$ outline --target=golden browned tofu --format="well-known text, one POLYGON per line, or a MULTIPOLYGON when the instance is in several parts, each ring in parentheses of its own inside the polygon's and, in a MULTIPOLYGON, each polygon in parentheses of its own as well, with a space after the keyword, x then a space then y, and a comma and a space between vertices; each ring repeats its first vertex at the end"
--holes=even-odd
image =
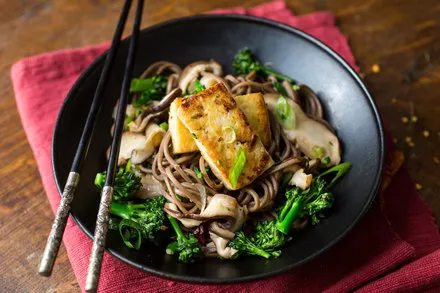
POLYGON ((188 130, 181 122, 177 117, 177 110, 181 104, 184 99, 182 98, 176 98, 170 105, 169 119, 168 123, 173 147, 173 153, 178 154, 191 152, 198 151, 198 148, 193 138, 188 130))
POLYGON ((259 137, 263 144, 268 150, 271 144, 271 137, 270 122, 267 107, 264 101, 263 95, 260 93, 251 93, 253 94, 242 95, 234 97, 235 100, 239 109, 243 111, 250 125, 259 137))
POLYGON ((245 114, 238 108, 236 103, 230 94, 222 83, 219 83, 183 101, 177 112, 177 116, 190 132, 203 156, 210 166, 214 174, 224 183, 225 187, 231 190, 239 189, 251 183, 268 168, 273 165, 273 161, 258 136, 247 122, 245 114), (245 152, 246 161, 242 171, 239 175, 236 184, 231 181, 230 170, 237 170, 233 166, 237 154, 245 152))

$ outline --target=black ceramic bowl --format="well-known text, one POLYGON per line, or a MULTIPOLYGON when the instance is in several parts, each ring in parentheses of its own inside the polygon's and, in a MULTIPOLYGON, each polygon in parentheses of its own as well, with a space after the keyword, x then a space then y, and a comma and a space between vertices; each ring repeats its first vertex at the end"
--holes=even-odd
MULTIPOLYGON (((110 231, 107 240, 107 250, 116 257, 138 268, 164 277, 192 282, 215 283, 228 283, 253 280, 282 272, 305 263, 330 248, 349 232, 367 210, 379 187, 384 161, 384 138, 379 114, 372 98, 360 79, 349 65, 333 51, 312 37, 296 29, 271 21, 241 16, 210 16, 204 15, 168 21, 145 29, 140 33, 135 69, 135 76, 140 74, 151 63, 161 60, 168 60, 184 66, 196 60, 215 59, 223 65, 225 72, 231 72, 231 64, 236 51, 245 46, 250 47, 263 62, 270 62, 275 69, 301 83, 305 83, 317 92, 324 106, 326 117, 336 130, 343 144, 343 159, 353 164, 351 171, 334 188, 336 200, 331 216, 315 227, 308 227, 285 246, 281 258, 267 260, 256 257, 241 258, 234 261, 224 261, 217 259, 208 259, 192 264, 179 263, 176 258, 165 254, 165 249, 146 242, 140 251, 128 249, 121 240, 118 232, 110 231)), ((111 113, 119 94, 128 46, 128 40, 124 40, 105 94, 105 100, 82 173, 72 208, 72 215, 84 232, 92 238, 99 202, 99 193, 93 182, 96 173, 106 169, 105 151, 111 142, 109 131, 112 122, 111 113)), ((95 61, 82 75, 70 90, 58 117, 53 140, 53 168, 59 191, 63 188, 104 61, 105 53, 95 61)))

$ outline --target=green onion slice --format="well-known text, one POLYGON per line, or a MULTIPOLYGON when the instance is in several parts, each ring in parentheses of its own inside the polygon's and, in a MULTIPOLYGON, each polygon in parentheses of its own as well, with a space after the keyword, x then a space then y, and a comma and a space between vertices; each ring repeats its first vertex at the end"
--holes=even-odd
POLYGON ((131 80, 130 88, 130 92, 136 92, 143 91, 145 90, 153 87, 153 80, 152 78, 142 79, 135 78, 131 80))
POLYGON ((277 117, 279 121, 283 128, 288 129, 294 129, 296 125, 296 118, 295 113, 291 106, 288 102, 285 97, 281 96, 280 96, 277 102, 275 110, 276 110, 277 117))
POLYGON ((235 142, 236 140, 236 133, 233 127, 229 126, 226 126, 222 128, 225 139, 225 142, 229 144, 235 142))
POLYGON ((120 222, 119 227, 119 231, 122 238, 126 246, 130 248, 139 249, 141 245, 142 237, 141 233, 142 227, 138 224, 135 222, 128 219, 124 219, 120 222))
POLYGON ((234 189, 238 181, 238 179, 242 172, 245 166, 246 162, 246 156, 244 151, 242 147, 240 147, 234 159, 234 162, 229 174, 229 181, 234 189))
POLYGON ((325 156, 326 155, 326 151, 323 147, 316 145, 314 145, 312 149, 313 149, 314 157, 314 159, 321 158, 325 156))
POLYGON ((167 131, 169 127, 168 123, 167 122, 163 122, 159 125, 163 130, 167 131))

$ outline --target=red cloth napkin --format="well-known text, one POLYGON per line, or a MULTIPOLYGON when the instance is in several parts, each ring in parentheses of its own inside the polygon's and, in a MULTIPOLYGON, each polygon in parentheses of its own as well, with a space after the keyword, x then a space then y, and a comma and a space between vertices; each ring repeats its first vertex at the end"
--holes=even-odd
MULTIPOLYGON (((349 235, 329 251, 302 267, 272 278, 250 283, 230 285, 206 285, 190 284, 166 280, 138 270, 106 254, 104 260, 99 288, 100 292, 240 292, 344 292, 357 290, 361 292, 411 292, 433 288, 440 285, 440 235, 429 210, 416 191, 407 171, 400 167, 403 160, 401 154, 393 149, 392 142, 388 142, 387 167, 384 180, 384 191, 365 216, 349 235)), ((108 43, 79 49, 72 49, 48 53, 21 60, 12 67, 11 74, 19 112, 39 169, 46 193, 53 210, 57 208, 60 198, 54 182, 51 165, 51 142, 55 120, 64 98, 79 74, 101 53, 108 48, 108 43)), ((313 35, 331 47, 356 68, 355 61, 345 38, 335 25, 333 15, 328 12, 319 12, 302 16, 294 16, 283 1, 275 1, 249 9, 237 8, 216 10, 211 13, 229 13, 248 14, 277 20, 299 28, 313 35)), ((73 220, 69 219, 64 236, 64 242, 73 270, 83 290, 91 246, 91 242, 75 224, 73 220)))

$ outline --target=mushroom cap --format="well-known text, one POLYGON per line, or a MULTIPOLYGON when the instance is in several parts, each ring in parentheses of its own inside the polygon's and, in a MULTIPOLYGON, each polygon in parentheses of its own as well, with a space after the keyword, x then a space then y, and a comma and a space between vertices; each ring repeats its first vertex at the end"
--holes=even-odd
POLYGON ((223 73, 222 66, 214 60, 207 61, 200 61, 192 63, 185 67, 180 77, 179 82, 179 87, 184 94, 191 82, 198 78, 203 72, 211 72, 217 76, 221 76, 223 73))
POLYGON ((237 250, 228 246, 229 240, 228 240, 217 235, 215 233, 209 232, 209 234, 216 247, 217 252, 219 256, 225 259, 228 259, 238 252, 237 250))
MULTIPOLYGON (((324 125, 316 120, 312 119, 303 111, 299 105, 290 99, 286 99, 295 114, 296 124, 294 129, 282 129, 287 138, 293 143, 307 156, 312 159, 323 159, 329 156, 330 160, 327 166, 337 165, 341 160, 341 152, 340 143, 337 136, 324 125), (318 147, 319 152, 316 151, 318 147)), ((266 104, 273 115, 277 116, 276 110, 279 94, 265 94, 264 99, 266 104)))
POLYGON ((161 196, 162 194, 160 187, 160 182, 156 179, 155 179, 153 175, 149 174, 146 174, 141 177, 141 183, 142 185, 140 189, 136 192, 135 197, 142 199, 147 199, 161 196))
POLYGON ((154 153, 155 148, 159 146, 165 134, 165 130, 164 130, 155 123, 151 123, 146 126, 145 135, 141 133, 133 132, 124 132, 122 135, 119 156, 119 162, 123 162, 130 159, 133 164, 139 164, 143 162, 148 158, 154 153))
POLYGON ((240 229, 246 219, 247 215, 247 211, 241 206, 239 204, 235 198, 225 194, 215 194, 211 199, 208 204, 205 210, 200 213, 200 216, 206 218, 212 218, 229 217, 235 220, 230 230, 234 232, 240 229))

